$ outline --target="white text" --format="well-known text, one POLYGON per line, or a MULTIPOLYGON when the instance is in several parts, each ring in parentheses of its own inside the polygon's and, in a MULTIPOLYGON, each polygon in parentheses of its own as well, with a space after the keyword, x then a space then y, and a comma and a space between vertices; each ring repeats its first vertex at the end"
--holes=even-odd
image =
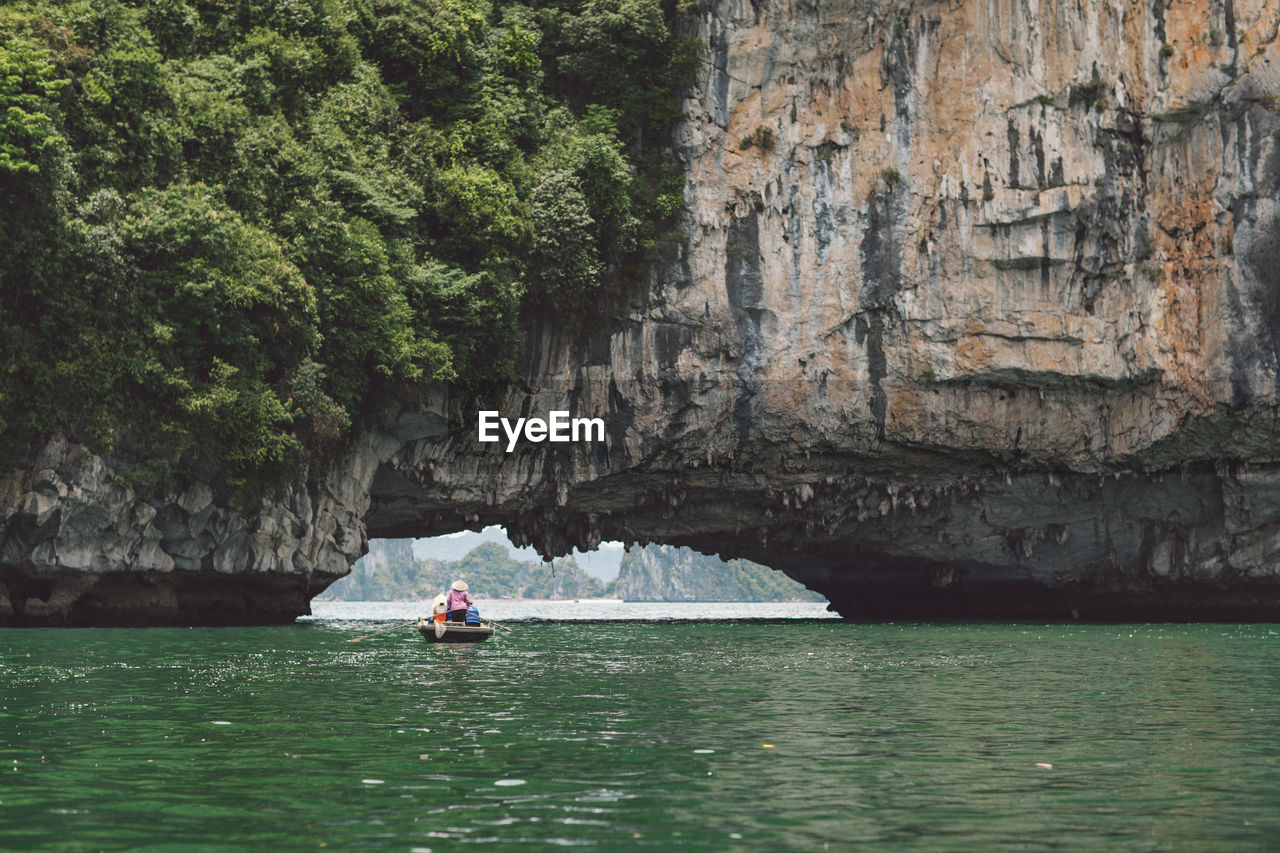
POLYGON ((556 442, 605 441, 605 424, 602 418, 570 418, 569 412, 552 410, 546 420, 537 417, 517 418, 514 422, 500 415, 498 411, 479 411, 478 438, 481 443, 493 443, 501 440, 497 430, 500 425, 507 438, 506 452, 511 453, 523 434, 524 440, 535 443, 546 441, 556 442))

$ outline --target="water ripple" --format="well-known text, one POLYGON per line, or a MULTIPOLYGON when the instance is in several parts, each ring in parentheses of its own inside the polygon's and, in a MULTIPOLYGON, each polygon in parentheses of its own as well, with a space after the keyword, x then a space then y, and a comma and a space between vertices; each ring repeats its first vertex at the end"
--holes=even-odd
POLYGON ((951 850, 996 847, 1266 849, 1280 833, 1277 636, 1268 626, 1166 626, 853 624, 840 622, 546 622, 473 648, 428 644, 409 629, 353 644, 346 641, 386 626, 374 622, 317 620, 295 627, 207 630, 0 631, 0 774, 0 848, 28 850, 198 848, 214 838, 227 848, 448 849, 472 844, 500 850, 529 845, 729 849, 887 848, 951 850))

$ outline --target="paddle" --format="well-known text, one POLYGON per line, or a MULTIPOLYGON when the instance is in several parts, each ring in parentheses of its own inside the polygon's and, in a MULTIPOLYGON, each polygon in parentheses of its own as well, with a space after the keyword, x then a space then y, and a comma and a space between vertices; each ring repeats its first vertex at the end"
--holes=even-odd
POLYGON ((348 640, 348 642, 355 642, 392 631, 407 626, 416 624, 418 620, 417 619, 393 626, 389 628, 348 640))
MULTIPOLYGON (((485 617, 484 621, 488 622, 490 625, 510 631, 514 631, 509 626, 499 623, 485 617)), ((525 635, 521 632, 515 632, 518 633, 522 633, 522 636, 525 636, 532 640, 537 641, 537 638, 530 635, 525 635)))

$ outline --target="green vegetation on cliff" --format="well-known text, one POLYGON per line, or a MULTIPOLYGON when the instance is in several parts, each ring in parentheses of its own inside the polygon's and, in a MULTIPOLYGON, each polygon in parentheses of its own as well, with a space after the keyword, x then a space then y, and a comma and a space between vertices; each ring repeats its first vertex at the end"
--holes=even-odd
POLYGON ((355 564, 350 575, 331 586, 322 597, 341 600, 428 600, 445 591, 454 580, 461 578, 467 581, 473 598, 508 599, 518 598, 548 600, 600 597, 605 592, 599 580, 582 571, 572 557, 559 559, 550 564, 539 561, 518 561, 512 558, 506 548, 495 542, 481 544, 457 561, 419 560, 412 555, 411 540, 382 540, 371 544, 370 553, 355 564))
POLYGON ((429 380, 501 381, 511 374, 521 307, 579 320, 602 299, 606 281, 623 281, 658 251, 681 201, 681 179, 663 151, 698 46, 674 34, 675 0, 36 0, 0 5, 0 402, 0 465, 19 464, 38 442, 63 429, 116 458, 150 463, 132 470, 142 482, 219 467, 232 481, 261 479, 308 452, 323 453, 429 380))

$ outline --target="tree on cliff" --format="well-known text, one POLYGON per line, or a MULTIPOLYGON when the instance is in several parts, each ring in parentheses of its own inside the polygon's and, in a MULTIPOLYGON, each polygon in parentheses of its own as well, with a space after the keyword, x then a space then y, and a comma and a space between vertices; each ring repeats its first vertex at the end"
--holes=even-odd
POLYGON ((323 454, 430 380, 502 381, 511 375, 521 305, 579 316, 597 305, 606 282, 646 260, 679 204, 681 182, 662 146, 697 49, 674 34, 674 0, 268 0, 256 4, 230 0, 31 0, 0 5, 0 311, 0 464, 19 467, 41 441, 63 430, 129 467, 135 482, 165 482, 218 470, 233 485, 285 471, 303 454, 323 454), (566 230, 559 218, 568 203, 579 227, 566 230))

